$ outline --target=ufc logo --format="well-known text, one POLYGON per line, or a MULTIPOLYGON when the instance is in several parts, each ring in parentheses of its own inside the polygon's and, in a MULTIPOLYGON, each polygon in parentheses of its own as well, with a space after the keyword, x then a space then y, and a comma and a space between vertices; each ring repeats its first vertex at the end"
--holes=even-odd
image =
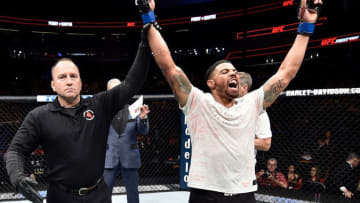
POLYGON ((127 25, 127 27, 135 27, 135 22, 128 22, 127 25))
POLYGON ((321 46, 326 46, 335 44, 336 42, 337 37, 332 37, 334 38, 323 39, 321 42, 321 46))
POLYGON ((284 30, 284 26, 276 26, 278 27, 273 27, 272 29, 272 33, 277 33, 285 31, 284 30))
POLYGON ((294 0, 285 0, 283 3, 283 7, 294 5, 294 0))

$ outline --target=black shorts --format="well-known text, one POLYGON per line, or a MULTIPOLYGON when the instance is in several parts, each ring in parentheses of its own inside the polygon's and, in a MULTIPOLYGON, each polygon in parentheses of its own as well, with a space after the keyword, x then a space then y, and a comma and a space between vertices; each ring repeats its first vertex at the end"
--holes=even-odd
POLYGON ((192 188, 190 192, 189 203, 256 203, 255 199, 254 192, 247 193, 243 193, 230 196, 223 193, 212 191, 192 188))

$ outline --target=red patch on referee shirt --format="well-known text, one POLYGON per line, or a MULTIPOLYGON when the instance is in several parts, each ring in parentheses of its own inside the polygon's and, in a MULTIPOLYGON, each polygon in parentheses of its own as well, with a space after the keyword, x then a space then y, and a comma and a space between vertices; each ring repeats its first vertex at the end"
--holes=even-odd
POLYGON ((95 116, 93 111, 91 110, 87 110, 83 112, 83 117, 87 120, 93 120, 95 116))

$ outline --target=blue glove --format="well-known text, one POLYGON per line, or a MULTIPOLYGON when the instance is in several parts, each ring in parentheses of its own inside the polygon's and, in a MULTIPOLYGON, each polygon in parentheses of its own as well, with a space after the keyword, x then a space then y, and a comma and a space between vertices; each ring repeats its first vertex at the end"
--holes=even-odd
POLYGON ((155 14, 153 10, 152 11, 149 4, 149 0, 135 0, 135 4, 139 11, 142 15, 143 24, 145 25, 150 23, 154 25, 156 29, 161 30, 161 28, 156 20, 156 18, 155 14))

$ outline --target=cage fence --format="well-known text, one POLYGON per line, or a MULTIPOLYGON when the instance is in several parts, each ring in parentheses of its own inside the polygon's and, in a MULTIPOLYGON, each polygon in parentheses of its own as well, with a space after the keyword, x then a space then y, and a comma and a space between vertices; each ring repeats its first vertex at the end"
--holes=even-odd
MULTIPOLYGON (((297 202, 301 203, 310 202, 345 202, 343 194, 335 192, 338 188, 333 188, 329 182, 334 176, 338 167, 343 164, 350 153, 359 153, 360 133, 360 92, 349 91, 348 93, 314 95, 314 91, 302 94, 291 94, 287 92, 283 94, 277 100, 267 111, 269 115, 273 137, 270 151, 264 152, 258 151, 257 156, 256 172, 268 170, 268 159, 273 158, 277 160, 276 170, 277 174, 283 174, 288 186, 284 188, 262 183, 258 180, 259 186, 256 197, 257 202, 279 202, 290 203, 297 202), (291 165, 295 170, 296 182, 288 169, 291 165), (314 175, 318 178, 313 182, 314 175), (315 175, 311 171, 317 170, 315 175)), ((179 187, 179 181, 181 137, 181 125, 180 116, 181 112, 175 99, 171 96, 148 96, 144 98, 144 103, 148 104, 151 112, 149 115, 150 131, 147 136, 138 136, 138 143, 141 155, 142 166, 139 170, 139 192, 177 191, 183 189, 179 187)), ((21 196, 12 194, 14 190, 9 181, 4 162, 4 157, 9 144, 27 113, 39 105, 45 105, 33 99, 17 97, 16 98, 0 97, 0 200, 8 200, 22 198, 21 196)), ((34 177, 39 183, 36 189, 42 192, 46 191, 46 164, 43 158, 45 154, 40 146, 26 160, 25 170, 28 175, 34 177)), ((126 192, 120 175, 118 176, 112 194, 122 194, 126 192)), ((347 182, 354 182, 358 185, 360 179, 358 167, 354 171, 357 180, 343 180, 347 182)))

